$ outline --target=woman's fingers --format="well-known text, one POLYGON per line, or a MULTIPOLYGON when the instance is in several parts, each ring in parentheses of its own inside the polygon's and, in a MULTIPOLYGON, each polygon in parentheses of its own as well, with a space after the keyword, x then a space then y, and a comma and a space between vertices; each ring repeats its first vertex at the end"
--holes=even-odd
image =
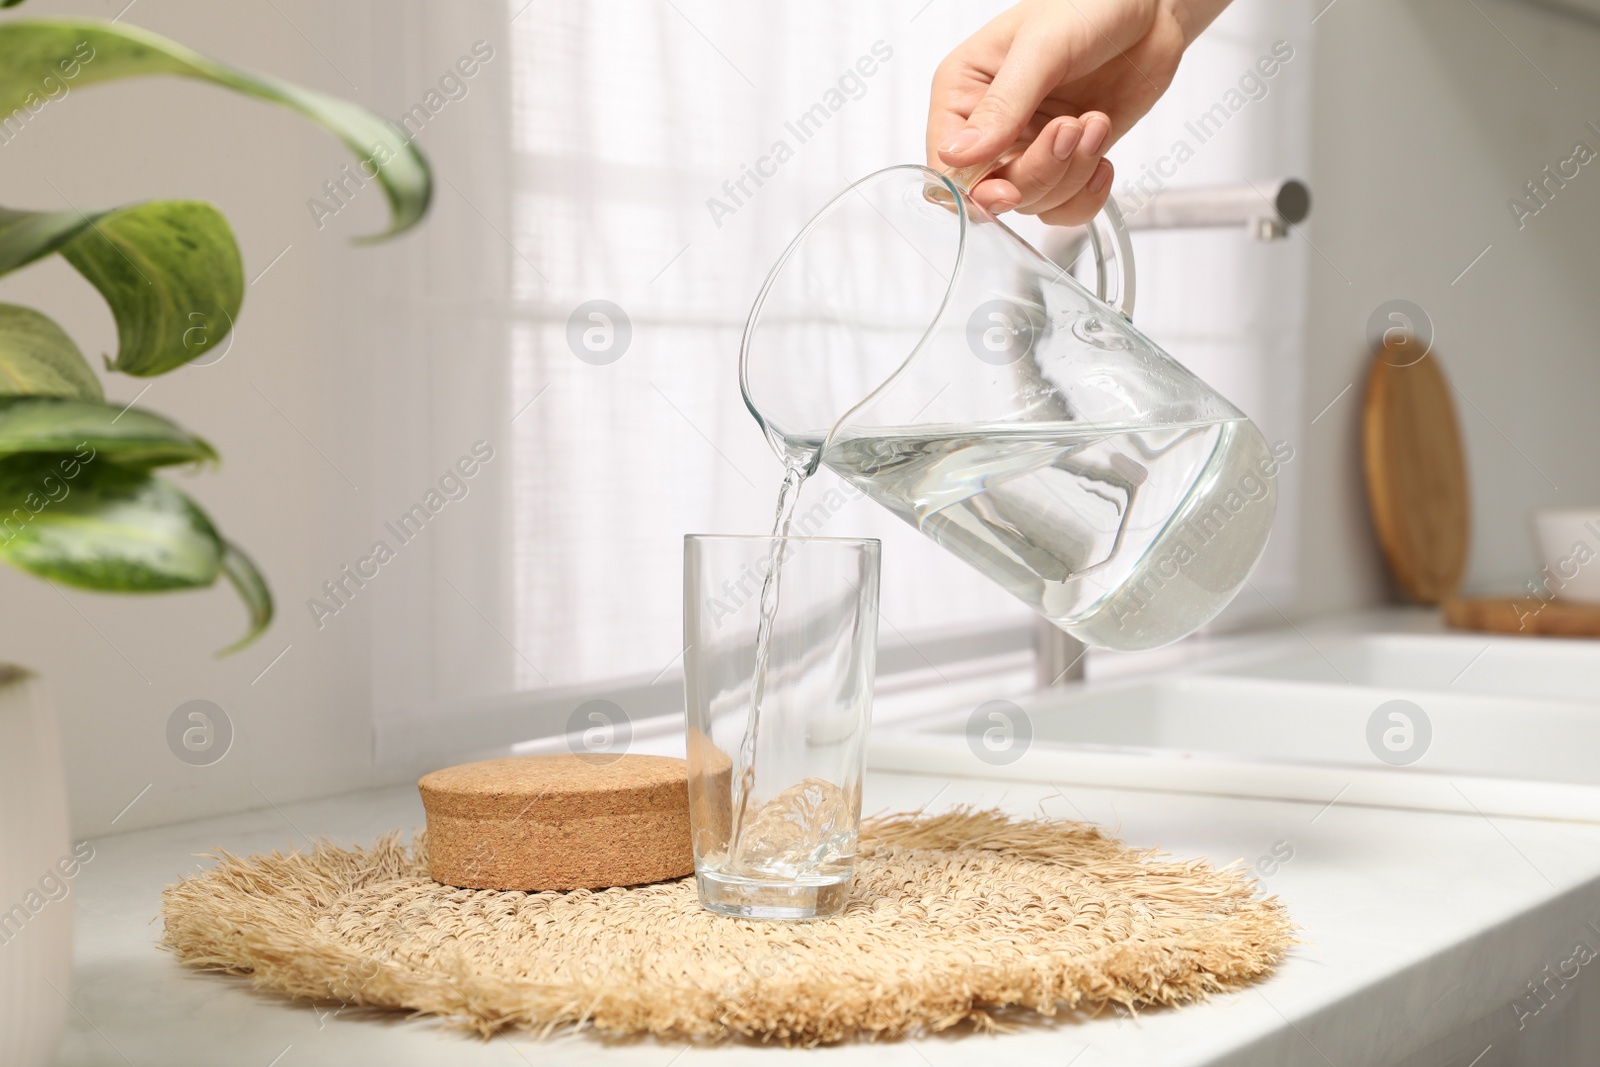
POLYGON ((1079 192, 1061 204, 1038 213, 1042 221, 1056 225, 1082 225, 1094 217, 1101 209, 1110 195, 1114 169, 1109 160, 1101 159, 1097 163, 1091 177, 1079 192))
POLYGON ((1021 199, 1021 194, 1011 182, 1003 179, 989 178, 980 182, 969 191, 974 200, 992 214, 998 214, 1015 209, 1021 199))
POLYGON ((1071 117, 1059 117, 1050 121, 1020 156, 997 170, 974 190, 974 198, 992 212, 1019 209, 1025 211, 1051 195, 1057 184, 1065 179, 1084 129, 1079 120, 1071 117))
POLYGON ((1051 120, 1020 156, 995 171, 972 190, 973 198, 992 213, 1016 210, 1050 219, 1045 213, 1074 201, 1095 178, 1110 137, 1110 119, 1101 112, 1089 112, 1079 118, 1061 117, 1051 120))
POLYGON ((1109 118, 1101 112, 1089 112, 1081 116, 1082 133, 1074 145, 1069 158, 1059 163, 1059 177, 1031 199, 1023 202, 1020 209, 1025 213, 1045 216, 1046 212, 1068 203, 1078 196, 1094 178, 1110 141, 1111 124, 1109 118))

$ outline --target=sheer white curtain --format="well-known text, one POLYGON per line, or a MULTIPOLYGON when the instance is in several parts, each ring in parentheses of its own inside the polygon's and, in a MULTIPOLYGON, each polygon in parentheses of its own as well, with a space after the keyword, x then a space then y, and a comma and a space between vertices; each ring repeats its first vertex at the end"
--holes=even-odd
MULTIPOLYGON (((931 25, 943 21, 954 37, 951 13, 929 10, 912 25, 914 9, 855 4, 731 5, 664 3, 537 6, 538 25, 519 25, 514 150, 516 241, 539 252, 516 275, 516 297, 530 312, 513 334, 514 395, 525 397, 547 388, 531 418, 518 422, 515 568, 519 640, 546 649, 566 679, 580 682, 667 668, 678 652, 680 534, 697 530, 760 532, 770 524, 779 470, 741 400, 735 373, 739 332, 759 281, 803 219, 850 180, 882 165, 917 156, 931 25), (628 349, 612 364, 596 367, 573 355, 567 325, 575 306, 606 299, 626 312, 633 329, 628 349), (560 605, 559 626, 540 607, 560 605)), ((918 569, 902 564, 886 581, 884 615, 903 631, 1021 619, 1016 607, 955 567, 927 568, 928 551, 890 521, 858 506, 829 520, 829 533, 875 533, 915 547, 918 569)))
MULTIPOLYGON (((507 0, 416 11, 406 26, 395 78, 427 81, 441 60, 483 38, 496 50, 473 95, 448 106, 420 136, 441 175, 435 216, 403 264, 385 335, 395 352, 394 371, 380 386, 385 415, 382 518, 389 520, 480 439, 494 448, 464 500, 440 511, 405 567, 375 585, 379 750, 414 748, 420 735, 465 749, 562 728, 561 707, 608 688, 657 711, 676 693, 681 642, 681 536, 688 532, 766 532, 781 471, 741 401, 736 372, 739 331, 762 277, 802 222, 848 182, 884 165, 920 159, 929 77, 948 49, 1005 5, 998 3, 764 3, 507 0)), ((1266 424, 1293 411, 1298 306, 1289 254, 1266 258, 1239 233, 1142 241, 1141 325, 1266 424)), ((825 533, 885 539, 881 640, 913 664, 939 660, 954 631, 992 631, 991 649, 1026 641, 1030 613, 870 502, 847 500, 829 475, 813 484, 825 533)), ((1187 166, 1175 184, 1277 174, 1294 161, 1269 148, 1304 115, 1303 100, 1283 88, 1300 58, 1187 166)), ((1248 0, 1193 54, 1172 97, 1209 102, 1285 30, 1268 0, 1248 0)), ((1122 167, 1154 147, 1135 134, 1115 154, 1122 167)))

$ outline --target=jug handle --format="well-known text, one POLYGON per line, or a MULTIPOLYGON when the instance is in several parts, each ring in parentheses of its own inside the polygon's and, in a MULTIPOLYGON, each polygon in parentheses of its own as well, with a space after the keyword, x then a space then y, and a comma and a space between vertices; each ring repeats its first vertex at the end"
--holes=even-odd
MULTIPOLYGON (((1136 292, 1134 262, 1130 235, 1115 196, 1108 196, 1103 209, 1085 228, 1088 245, 1093 252, 1095 263, 1095 295, 1126 319, 1131 320, 1136 292)), ((970 195, 971 188, 994 170, 1022 154, 1028 145, 1019 142, 991 161, 960 168, 949 168, 943 172, 949 180, 970 195)))

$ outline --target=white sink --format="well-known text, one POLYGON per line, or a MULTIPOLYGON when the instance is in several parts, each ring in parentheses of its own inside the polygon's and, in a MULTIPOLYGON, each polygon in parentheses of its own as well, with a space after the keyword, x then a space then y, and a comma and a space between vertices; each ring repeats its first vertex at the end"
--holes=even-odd
POLYGON ((1561 699, 1600 703, 1600 640, 1504 636, 1377 634, 1301 644, 1302 651, 1252 664, 1224 668, 1218 673, 1269 679, 1561 699))
POLYGON ((1151 789, 1600 822, 1600 642, 1439 634, 1318 635, 1314 632, 1285 653, 1281 637, 1261 644, 1277 650, 1255 661, 1234 654, 1225 663, 1146 681, 1080 684, 1019 699, 1022 717, 1010 725, 968 707, 874 734, 871 765, 885 769, 930 771, 966 776, 1151 789), (997 726, 1028 739, 998 753, 984 749, 983 733, 997 726))

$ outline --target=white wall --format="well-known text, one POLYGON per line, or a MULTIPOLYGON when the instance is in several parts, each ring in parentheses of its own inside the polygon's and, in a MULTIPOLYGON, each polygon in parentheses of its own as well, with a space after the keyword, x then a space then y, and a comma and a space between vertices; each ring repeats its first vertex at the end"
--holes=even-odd
POLYGON ((1430 314, 1443 367, 1471 404, 1457 398, 1473 485, 1474 538, 1467 588, 1510 592, 1535 571, 1525 518, 1528 508, 1556 504, 1600 504, 1600 445, 1594 410, 1600 399, 1600 361, 1594 353, 1600 318, 1594 283, 1600 260, 1600 166, 1590 165, 1520 232, 1505 202, 1546 165, 1568 157, 1577 138, 1600 150, 1600 136, 1583 128, 1588 119, 1600 123, 1600 27, 1516 0, 1339 0, 1315 23, 1315 107, 1313 137, 1313 214, 1305 233, 1318 249, 1312 263, 1306 398, 1308 422, 1350 383, 1353 388, 1307 432, 1300 614, 1364 604, 1387 594, 1387 579, 1373 550, 1360 473, 1358 429, 1366 362, 1365 323, 1375 307, 1392 298, 1412 299, 1430 314), (1493 248, 1457 282, 1457 276, 1489 245, 1493 248))
MULTIPOLYGON (((227 585, 199 593, 121 597, 55 589, 9 568, 0 574, 7 609, 0 618, 3 658, 32 666, 51 682, 60 708, 75 822, 80 833, 104 833, 127 803, 151 786, 114 826, 119 830, 353 789, 380 780, 370 766, 371 618, 360 604, 319 633, 311 625, 303 602, 370 540, 379 501, 372 443, 374 382, 385 372, 384 355, 362 323, 343 324, 380 263, 415 256, 420 233, 376 247, 352 248, 347 238, 384 228, 382 193, 373 188, 318 233, 305 201, 351 157, 331 136, 293 115, 194 81, 145 79, 86 88, 52 104, 1 152, 8 206, 41 208, 102 206, 141 199, 195 197, 215 202, 232 222, 251 279, 286 247, 290 251, 249 288, 232 347, 220 362, 154 379, 139 404, 170 416, 213 442, 224 459, 220 470, 176 477, 264 569, 278 597, 278 621, 257 645, 223 660, 211 655, 243 632, 244 612, 227 585), (212 767, 186 766, 169 751, 164 732, 173 709, 194 698, 222 706, 237 731, 232 751, 212 767)), ((331 15, 313 0, 221 5, 193 0, 142 0, 126 18, 236 64, 353 98, 396 118, 424 87, 386 89, 363 32, 365 4, 343 4, 331 15)), ((115 349, 115 326, 96 293, 64 264, 53 259, 3 280, 0 300, 38 306, 62 322, 92 361, 115 349)), ((34 1, 22 10, 31 16, 112 16, 127 0, 34 1)), ((430 225, 464 226, 470 211, 442 189, 430 225)), ((130 401, 148 381, 110 374, 108 397, 130 401)), ((439 50, 441 71, 462 42, 389 42, 389 46, 439 50)), ((488 69, 473 90, 488 96, 496 71, 488 69)))
MULTIPOLYGON (((233 221, 251 278, 288 244, 293 248, 249 291, 235 344, 222 362, 158 378, 140 402, 207 436, 225 457, 222 470, 182 480, 228 533, 255 554, 279 596, 280 620, 257 646, 225 660, 210 654, 236 637, 244 617, 230 590, 133 599, 55 590, 18 572, 1 571, 0 656, 36 667, 52 681, 60 704, 78 832, 121 830, 405 779, 410 768, 371 769, 372 609, 360 601, 320 633, 312 628, 303 601, 367 542, 388 501, 372 444, 386 353, 363 324, 343 325, 381 261, 421 272, 427 234, 372 248, 352 248, 344 238, 382 227, 376 192, 317 232, 304 203, 349 157, 330 137, 292 116, 195 83, 156 79, 87 89, 50 108, 1 153, 8 205, 43 208, 192 195, 216 202, 233 221), (164 727, 173 708, 196 697, 222 705, 238 729, 233 752, 212 767, 185 766, 167 750, 164 727)), ((1409 297, 1431 312, 1444 365, 1481 412, 1462 406, 1476 493, 1473 583, 1508 587, 1532 570, 1522 512, 1535 504, 1600 500, 1591 404, 1600 396, 1600 364, 1586 350, 1600 323, 1589 272, 1600 227, 1600 170, 1586 171, 1520 233, 1504 204, 1545 163, 1563 159, 1600 102, 1600 32, 1543 9, 1495 0, 1477 4, 1561 88, 1558 93, 1470 6, 1451 0, 1340 0, 1316 23, 1313 212, 1306 423, 1349 384, 1355 386, 1306 432, 1299 601, 1279 605, 1296 616, 1376 602, 1388 594, 1360 492, 1357 432, 1367 315, 1384 299, 1409 297), (1490 242, 1494 248, 1456 284, 1450 282, 1490 242)), ((425 86, 398 86, 379 58, 400 47, 443 70, 463 41, 368 41, 363 2, 321 5, 312 0, 220 5, 193 0, 141 0, 127 18, 245 67, 274 72, 397 116, 425 86)), ((95 294, 65 266, 51 261, 0 282, 0 300, 41 306, 62 321, 91 358, 114 347, 114 326, 95 294)), ((498 242, 483 220, 442 184, 428 228, 498 242)), ((30 0, 27 14, 113 16, 126 0, 30 0)), ((471 170, 469 149, 430 129, 419 139, 445 175, 471 170)), ((492 66, 460 106, 478 106, 506 87, 492 66)), ((109 395, 130 401, 145 382, 112 376, 109 395)))

